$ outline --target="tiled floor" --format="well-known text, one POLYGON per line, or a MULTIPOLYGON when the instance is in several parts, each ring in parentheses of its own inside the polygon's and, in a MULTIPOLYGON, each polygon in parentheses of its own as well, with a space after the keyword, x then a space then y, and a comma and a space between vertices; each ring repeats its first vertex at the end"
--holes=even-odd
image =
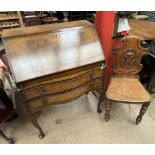
MULTIPOLYGON (((17 143, 54 143, 58 144, 67 143, 81 143, 79 144, 88 143, 149 143, 155 143, 155 94, 152 95, 153 98, 152 103, 144 116, 143 121, 139 125, 135 125, 135 120, 138 113, 140 109, 140 105, 130 105, 118 103, 113 103, 111 114, 111 118, 108 123, 105 122, 104 117, 105 110, 103 106, 103 113, 99 114, 96 111, 97 100, 95 96, 91 93, 87 94, 89 95, 85 95, 80 98, 79 99, 67 104, 54 106, 50 106, 45 109, 39 119, 39 122, 43 128, 46 135, 45 138, 40 140, 38 137, 38 132, 32 125, 29 121, 24 105, 20 96, 17 97, 18 105, 18 109, 19 117, 14 121, 9 124, 6 124, 1 127, 6 134, 14 137, 17 143), (57 119, 61 120, 61 124, 56 124, 57 119)), ((0 138, 0 143, 6 143, 1 137, 0 138)))

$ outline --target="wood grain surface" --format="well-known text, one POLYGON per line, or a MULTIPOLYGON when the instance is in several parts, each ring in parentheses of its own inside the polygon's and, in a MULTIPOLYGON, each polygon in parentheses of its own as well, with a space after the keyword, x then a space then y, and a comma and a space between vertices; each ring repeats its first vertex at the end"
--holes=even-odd
POLYGON ((132 36, 137 36, 142 38, 146 40, 155 40, 155 22, 150 21, 146 20, 141 20, 129 19, 129 23, 131 30, 129 31, 129 35, 132 36))
POLYGON ((35 26, 23 28, 19 28, 19 30, 6 31, 3 36, 3 39, 7 53, 7 55, 16 83, 36 78, 45 75, 53 74, 62 71, 97 62, 103 60, 104 58, 101 47, 95 27, 91 24, 85 21, 77 22, 64 23, 58 24, 53 24, 44 26, 35 26), (71 26, 75 26, 74 28, 71 26))

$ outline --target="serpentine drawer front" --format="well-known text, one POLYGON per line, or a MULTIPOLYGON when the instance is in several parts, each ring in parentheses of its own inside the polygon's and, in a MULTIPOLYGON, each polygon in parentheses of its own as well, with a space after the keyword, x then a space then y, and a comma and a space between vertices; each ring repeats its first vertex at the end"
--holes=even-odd
MULTIPOLYGON (((102 72, 101 67, 96 67, 98 68, 92 69, 89 71, 82 71, 78 74, 71 74, 66 80, 65 76, 62 81, 61 79, 60 82, 58 78, 58 80, 54 79, 54 82, 50 82, 45 84, 40 84, 40 85, 25 89, 26 90, 22 90, 22 93, 25 99, 25 101, 28 101, 33 99, 36 98, 51 94, 59 93, 61 90, 61 92, 65 91, 79 87, 84 84, 97 78, 103 77, 103 70, 102 72)), ((62 77, 61 78, 62 80, 62 77)))
MULTIPOLYGON (((27 27, 11 30, 7 30, 3 32, 2 37, 6 50, 10 69, 12 73, 13 79, 19 91, 22 95, 25 103, 32 123, 39 131, 39 137, 42 138, 44 137, 44 133, 41 127, 38 123, 37 120, 43 108, 49 105, 66 103, 78 98, 78 97, 91 91, 97 90, 100 94, 100 98, 98 102, 101 103, 103 97, 104 91, 103 87, 104 83, 104 64, 105 62, 103 52, 97 35, 95 26, 87 21, 83 20, 84 21, 69 22, 54 24, 43 25, 37 26, 27 27)), ((97 109, 100 110, 99 103, 97 109)))
POLYGON ((104 79, 101 78, 97 79, 93 81, 93 86, 94 84, 93 88, 91 88, 91 82, 85 83, 85 84, 73 89, 67 91, 54 94, 49 95, 35 99, 29 102, 27 102, 28 107, 30 111, 30 113, 34 113, 39 111, 45 106, 52 104, 59 104, 68 102, 73 100, 90 91, 91 89, 94 89, 94 90, 101 87, 102 85, 103 87, 103 80, 104 79))
POLYGON ((103 88, 104 78, 104 70, 102 70, 99 66, 98 68, 92 69, 89 71, 81 72, 83 73, 79 75, 68 79, 60 81, 56 81, 56 79, 54 79, 55 82, 43 85, 37 86, 39 87, 35 86, 34 88, 29 88, 25 90, 23 90, 22 94, 24 95, 25 101, 31 113, 34 113, 41 110, 44 106, 52 104, 59 104, 74 100, 74 99, 79 97, 82 95, 87 93, 92 90, 98 90, 102 86, 103 88), (40 89, 43 90, 44 90, 42 94, 42 90, 40 93, 40 89))

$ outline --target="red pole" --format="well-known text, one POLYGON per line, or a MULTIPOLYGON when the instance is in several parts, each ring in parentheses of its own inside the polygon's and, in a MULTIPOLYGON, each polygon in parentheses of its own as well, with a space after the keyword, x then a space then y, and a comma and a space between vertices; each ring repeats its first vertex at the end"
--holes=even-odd
POLYGON ((114 26, 114 18, 115 14, 114 11, 97 11, 96 14, 96 26, 97 30, 102 46, 104 53, 106 65, 106 76, 105 83, 105 87, 106 89, 109 83, 110 78, 112 69, 113 58, 112 57, 112 34, 114 26))

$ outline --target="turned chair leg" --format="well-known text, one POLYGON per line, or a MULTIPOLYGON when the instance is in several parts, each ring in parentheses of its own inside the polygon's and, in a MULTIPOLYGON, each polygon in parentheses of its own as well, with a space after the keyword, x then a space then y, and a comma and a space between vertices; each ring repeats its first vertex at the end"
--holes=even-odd
POLYGON ((150 104, 150 102, 148 103, 143 104, 140 110, 140 112, 136 119, 136 125, 142 121, 142 117, 143 117, 145 113, 148 108, 148 107, 150 104))
POLYGON ((37 120, 41 112, 38 112, 34 114, 31 116, 31 121, 34 127, 35 127, 39 130, 40 134, 39 132, 39 137, 40 139, 44 138, 45 135, 41 127, 38 123, 37 120))
POLYGON ((13 139, 9 138, 0 130, 0 136, 2 136, 2 138, 6 140, 8 143, 13 144, 15 143, 13 139))
POLYGON ((106 99, 106 108, 105 106, 106 110, 105 118, 106 122, 110 119, 110 113, 111 109, 112 101, 108 99, 106 99))

